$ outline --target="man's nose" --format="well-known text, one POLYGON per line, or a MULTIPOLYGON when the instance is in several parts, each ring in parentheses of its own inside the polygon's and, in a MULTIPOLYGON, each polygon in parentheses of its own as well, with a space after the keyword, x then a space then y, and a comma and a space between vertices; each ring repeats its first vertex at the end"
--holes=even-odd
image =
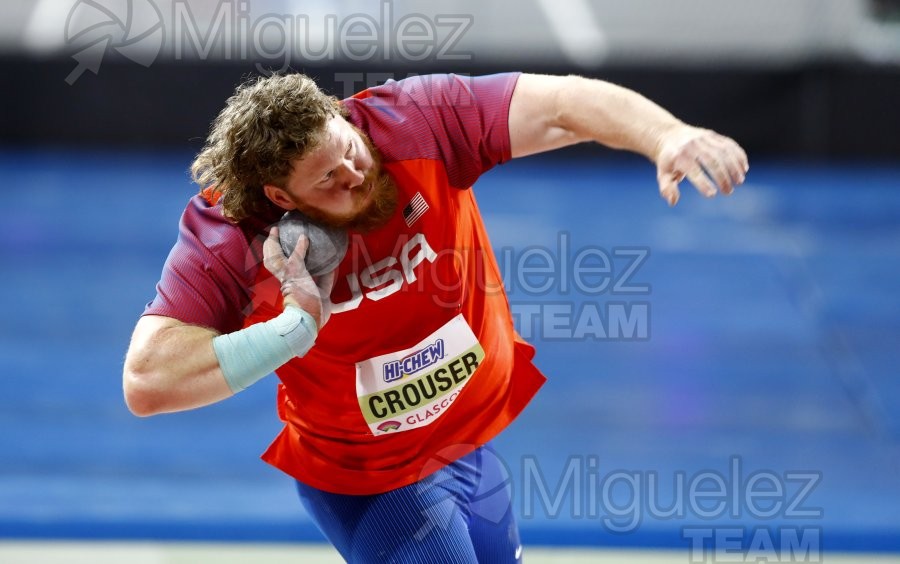
POLYGON ((347 189, 351 189, 361 185, 365 177, 364 173, 356 168, 351 161, 345 161, 340 168, 340 172, 342 183, 347 189))

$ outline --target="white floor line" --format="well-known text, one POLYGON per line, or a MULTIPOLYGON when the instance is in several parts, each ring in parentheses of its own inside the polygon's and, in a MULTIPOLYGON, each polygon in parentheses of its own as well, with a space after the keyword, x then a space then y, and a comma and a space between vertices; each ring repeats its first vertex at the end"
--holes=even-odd
MULTIPOLYGON (((327 545, 298 544, 160 543, 136 542, 0 541, 0 561, 4 564, 148 564, 306 564, 339 564, 343 562, 333 549, 327 545)), ((553 547, 526 547, 524 560, 529 564, 691 564, 723 562, 712 555, 693 557, 686 551, 636 550, 599 550, 553 547)), ((825 564, 900 564, 900 555, 874 554, 865 553, 839 554, 825 553, 819 560, 817 554, 804 561, 825 564)), ((741 562, 734 554, 726 554, 728 563, 741 562)), ((763 560, 767 564, 773 564, 779 560, 763 560)), ((787 555, 784 562, 796 562, 787 555)), ((747 562, 758 562, 755 558, 747 562)))

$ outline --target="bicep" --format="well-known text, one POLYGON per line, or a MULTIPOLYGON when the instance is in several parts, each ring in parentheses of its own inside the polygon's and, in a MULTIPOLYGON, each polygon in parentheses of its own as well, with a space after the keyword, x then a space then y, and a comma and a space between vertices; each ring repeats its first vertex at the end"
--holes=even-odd
POLYGON ((519 77, 510 102, 509 115, 509 128, 511 155, 515 158, 552 150, 574 144, 585 140, 564 124, 562 120, 561 108, 575 77, 568 77, 524 74, 519 77))
POLYGON ((163 316, 144 315, 137 323, 127 355, 123 372, 123 388, 126 404, 135 415, 146 416, 162 413, 187 410, 217 402, 234 395, 220 370, 212 342, 216 332, 205 327, 186 324, 176 319, 163 316))
POLYGON ((189 324, 175 318, 158 315, 145 315, 140 317, 134 329, 126 356, 126 366, 139 370, 151 357, 156 356, 163 358, 178 352, 157 350, 161 347, 170 348, 189 348, 191 343, 201 343, 211 339, 219 333, 206 327, 189 324), (177 338, 169 338, 169 334, 177 333, 177 338))

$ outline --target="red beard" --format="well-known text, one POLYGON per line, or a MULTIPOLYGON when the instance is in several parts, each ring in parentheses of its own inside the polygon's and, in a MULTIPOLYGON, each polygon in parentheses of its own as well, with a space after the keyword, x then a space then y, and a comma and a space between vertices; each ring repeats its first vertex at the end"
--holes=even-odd
POLYGON ((297 208, 314 222, 331 227, 356 231, 365 233, 383 226, 393 215, 397 207, 397 188, 392 177, 383 169, 381 155, 364 132, 353 126, 360 135, 373 158, 373 163, 360 186, 352 189, 352 198, 357 205, 368 197, 369 201, 360 209, 350 214, 335 214, 297 203, 297 208))

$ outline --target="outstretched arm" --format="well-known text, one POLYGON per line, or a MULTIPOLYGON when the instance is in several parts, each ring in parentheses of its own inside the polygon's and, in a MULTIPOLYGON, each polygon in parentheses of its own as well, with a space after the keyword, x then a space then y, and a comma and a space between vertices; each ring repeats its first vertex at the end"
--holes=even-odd
POLYGON ((678 183, 686 177, 702 194, 711 198, 719 191, 729 195, 743 181, 748 168, 747 156, 741 147, 731 139, 710 130, 687 125, 659 106, 636 92, 607 82, 574 76, 551 76, 524 74, 518 80, 510 105, 509 124, 512 157, 518 157, 551 150, 581 142, 594 141, 615 149, 627 150, 644 155, 656 164, 660 194, 671 206, 677 203, 679 196, 678 183))

